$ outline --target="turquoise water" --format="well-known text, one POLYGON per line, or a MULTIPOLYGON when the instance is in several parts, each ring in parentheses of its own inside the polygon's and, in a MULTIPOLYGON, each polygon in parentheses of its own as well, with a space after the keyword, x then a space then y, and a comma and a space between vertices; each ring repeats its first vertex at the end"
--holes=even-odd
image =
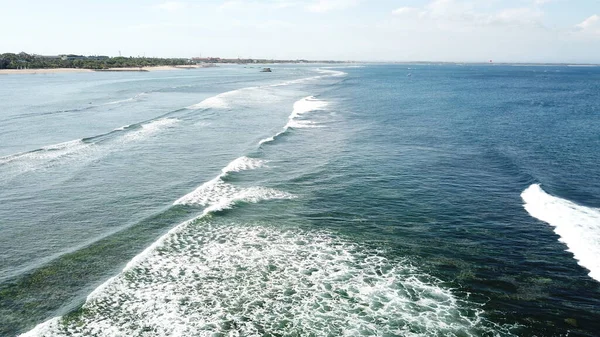
POLYGON ((268 74, 240 66, 148 73, 92 73, 2 76, 0 84, 0 335, 61 336, 343 336, 595 336, 600 329, 600 178, 597 168, 600 157, 600 68, 488 66, 382 65, 335 67, 281 65, 268 74))

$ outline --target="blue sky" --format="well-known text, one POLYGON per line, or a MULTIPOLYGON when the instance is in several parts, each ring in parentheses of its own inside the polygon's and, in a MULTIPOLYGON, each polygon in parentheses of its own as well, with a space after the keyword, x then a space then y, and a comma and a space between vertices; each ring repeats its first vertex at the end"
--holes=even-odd
POLYGON ((0 0, 0 31, 0 52, 26 52, 42 54, 70 53, 112 55, 138 55, 170 57, 213 56, 229 57, 290 58, 385 61, 484 61, 492 59, 497 62, 600 62, 600 0, 387 0, 377 1, 355 0, 233 0, 114 1, 32 0, 15 1, 0 0))

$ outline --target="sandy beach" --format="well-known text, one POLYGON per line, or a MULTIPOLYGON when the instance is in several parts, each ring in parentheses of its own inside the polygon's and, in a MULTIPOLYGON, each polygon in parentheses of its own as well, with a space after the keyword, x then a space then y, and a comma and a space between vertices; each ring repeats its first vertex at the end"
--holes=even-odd
POLYGON ((162 71, 186 69, 195 69, 202 68, 202 66, 196 65, 184 65, 180 66, 164 66, 142 67, 133 67, 115 68, 111 68, 103 70, 97 70, 77 68, 56 68, 34 69, 0 69, 0 75, 7 74, 42 74, 65 73, 92 72, 104 72, 108 71, 113 72, 119 72, 121 71, 125 72, 129 71, 133 72, 142 71, 162 71))
POLYGON ((89 69, 69 68, 47 68, 45 69, 0 69, 0 75, 5 74, 42 74, 63 73, 87 72, 93 71, 89 69))

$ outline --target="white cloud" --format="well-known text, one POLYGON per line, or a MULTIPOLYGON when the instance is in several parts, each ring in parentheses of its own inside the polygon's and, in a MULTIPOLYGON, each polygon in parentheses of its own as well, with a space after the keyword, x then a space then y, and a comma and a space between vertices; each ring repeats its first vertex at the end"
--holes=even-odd
POLYGON ((183 9, 187 7, 187 3, 175 1, 168 1, 163 3, 152 6, 153 8, 166 11, 173 12, 183 9))
POLYGON ((420 10, 419 8, 411 7, 402 7, 394 10, 392 12, 393 15, 402 16, 408 15, 412 15, 416 14, 420 12, 420 10))
POLYGON ((512 8, 510 9, 503 10, 495 14, 490 16, 490 23, 510 24, 523 25, 540 25, 540 21, 543 16, 543 12, 537 9, 527 8, 512 8))
POLYGON ((574 26, 576 33, 580 38, 591 38, 596 39, 600 38, 600 15, 594 14, 586 19, 580 23, 574 26))
POLYGON ((300 6, 302 3, 298 1, 294 0, 279 0, 261 1, 257 0, 253 1, 233 0, 229 0, 222 3, 218 8, 220 10, 244 11, 251 10, 273 10, 282 9, 300 6))
POLYGON ((237 0, 233 0, 231 1, 227 1, 220 5, 219 8, 221 10, 244 10, 248 8, 249 3, 237 0))
POLYGON ((219 10, 234 10, 238 11, 259 10, 277 10, 297 7, 299 8, 303 8, 307 11, 320 13, 349 8, 359 4, 361 0, 227 0, 219 6, 219 10))
POLYGON ((596 14, 594 14, 575 26, 577 28, 580 30, 589 30, 600 29, 600 16, 596 14))
POLYGON ((318 0, 317 2, 310 4, 307 8, 309 11, 323 13, 321 12, 326 12, 334 10, 339 10, 349 8, 358 5, 359 0, 318 0))
POLYGON ((425 9, 428 14, 433 17, 443 17, 456 16, 458 15, 472 12, 474 6, 469 2, 465 1, 445 0, 435 0, 426 5, 425 9))
POLYGON ((419 18, 437 22, 443 24, 447 27, 451 26, 458 27, 497 25, 520 26, 533 26, 538 27, 542 26, 541 21, 543 17, 543 13, 539 8, 533 7, 509 8, 493 12, 485 11, 485 4, 481 2, 454 0, 434 0, 422 8, 406 7, 399 8, 391 12, 397 16, 405 16, 418 14, 419 18))

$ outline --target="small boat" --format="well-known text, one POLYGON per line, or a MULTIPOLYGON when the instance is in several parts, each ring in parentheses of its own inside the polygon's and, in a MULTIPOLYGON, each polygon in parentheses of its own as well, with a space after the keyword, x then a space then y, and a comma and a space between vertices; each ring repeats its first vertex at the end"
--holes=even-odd
POLYGON ((263 72, 272 72, 271 68, 264 68, 260 71, 263 72))

